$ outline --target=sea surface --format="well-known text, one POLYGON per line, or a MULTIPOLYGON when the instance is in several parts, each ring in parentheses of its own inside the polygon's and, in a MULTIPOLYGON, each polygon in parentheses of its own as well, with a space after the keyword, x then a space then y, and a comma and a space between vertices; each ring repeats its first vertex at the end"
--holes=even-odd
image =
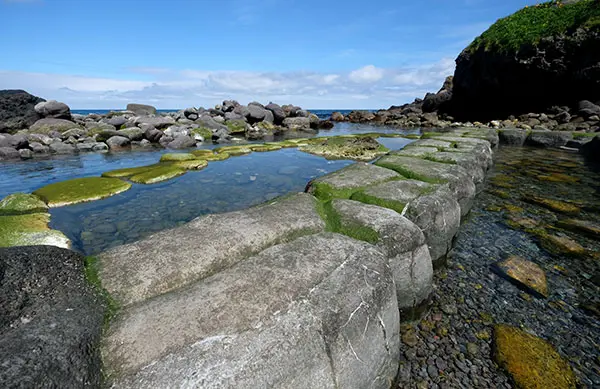
MULTIPOLYGON (((202 215, 243 209, 289 193, 303 191, 310 180, 337 170, 352 163, 348 160, 329 160, 293 149, 287 148, 276 151, 246 155, 209 163, 208 167, 200 171, 190 171, 184 175, 166 182, 152 185, 133 184, 132 189, 120 194, 103 200, 51 209, 51 227, 62 231, 72 240, 74 248, 88 255, 95 254, 112 247, 140 239, 154 232, 178 226, 202 215)), ((155 149, 151 151, 134 151, 114 153, 91 153, 15 162, 0 162, 0 198, 15 192, 31 192, 48 184, 79 177, 98 176, 107 171, 156 163, 163 154, 174 150, 155 149)), ((420 130, 406 130, 379 126, 345 123, 337 123, 332 130, 322 131, 316 136, 328 136, 374 132, 415 134, 420 130)), ((378 141, 391 149, 400 149, 412 141, 405 138, 382 138, 378 141)), ((202 147, 210 149, 218 146, 210 144, 202 147)))

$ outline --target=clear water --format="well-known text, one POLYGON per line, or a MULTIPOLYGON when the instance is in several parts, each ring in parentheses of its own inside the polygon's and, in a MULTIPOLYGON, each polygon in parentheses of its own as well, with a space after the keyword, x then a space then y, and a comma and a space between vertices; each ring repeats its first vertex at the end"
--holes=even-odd
MULTIPOLYGON (((134 184, 130 190, 103 200, 52 209, 51 227, 62 231, 72 240, 74 249, 89 255, 101 252, 111 247, 138 240, 154 232, 178 226, 202 215, 243 209, 289 193, 303 191, 308 181, 353 163, 346 160, 331 161, 293 149, 282 149, 277 151, 234 157, 224 161, 212 162, 205 169, 196 172, 192 171, 167 182, 151 185, 134 184)), ((0 198, 14 192, 30 192, 48 184, 73 178, 89 176, 97 176, 106 171, 155 163, 159 160, 161 155, 170 151, 162 150, 98 154, 86 154, 20 162, 0 163, 0 198)), ((374 132, 398 132, 398 129, 341 123, 331 130, 322 132, 319 136, 374 132)), ((380 143, 391 149, 400 149, 412 141, 401 138, 379 138, 380 143)))

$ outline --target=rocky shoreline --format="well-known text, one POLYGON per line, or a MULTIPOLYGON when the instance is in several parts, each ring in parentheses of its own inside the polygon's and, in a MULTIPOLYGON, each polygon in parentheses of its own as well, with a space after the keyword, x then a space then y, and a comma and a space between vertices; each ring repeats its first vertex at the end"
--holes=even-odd
POLYGON ((123 151, 134 149, 154 148, 183 149, 192 148, 205 144, 221 144, 247 140, 272 140, 276 137, 289 138, 299 138, 316 134, 319 129, 329 129, 333 127, 332 122, 321 120, 315 115, 294 105, 262 104, 253 102, 245 106, 233 100, 227 100, 211 109, 190 107, 176 112, 160 114, 154 107, 140 104, 129 104, 126 110, 111 112, 105 115, 94 114, 84 115, 72 114, 68 105, 53 100, 47 101, 18 90, 0 91, 0 121, 0 148, 0 160, 14 160, 89 152, 123 151))

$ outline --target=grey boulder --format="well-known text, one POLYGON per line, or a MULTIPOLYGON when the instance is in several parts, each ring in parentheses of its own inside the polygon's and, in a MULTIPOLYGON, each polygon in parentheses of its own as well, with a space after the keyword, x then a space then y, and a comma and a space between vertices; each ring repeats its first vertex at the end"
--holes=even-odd
POLYGON ((155 115, 157 111, 155 107, 148 105, 132 103, 131 103, 127 105, 127 111, 130 111, 139 116, 144 116, 155 115))
POLYGON ((192 137, 188 135, 179 135, 174 138, 174 140, 168 143, 167 147, 173 149, 181 149, 194 147, 196 144, 196 140, 192 137))
POLYGON ((106 140, 106 143, 110 149, 111 150, 119 150, 127 148, 129 148, 131 144, 131 140, 129 138, 122 136, 113 136, 106 140))
POLYGON ((61 102, 54 100, 43 102, 38 103, 34 108, 37 113, 41 116, 45 118, 50 118, 65 119, 70 120, 71 118, 70 108, 65 104, 61 102))

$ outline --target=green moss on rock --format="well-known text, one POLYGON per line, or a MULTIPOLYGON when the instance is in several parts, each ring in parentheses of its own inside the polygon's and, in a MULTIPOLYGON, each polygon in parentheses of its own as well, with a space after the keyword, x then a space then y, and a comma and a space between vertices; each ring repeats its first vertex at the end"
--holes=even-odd
POLYGON ((250 154, 252 151, 249 146, 250 145, 235 145, 233 146, 225 146, 217 148, 214 151, 217 153, 227 153, 232 156, 238 156, 243 155, 250 154))
POLYGON ((406 204, 402 202, 394 200, 388 199, 384 199, 374 196, 368 194, 363 191, 358 191, 351 196, 350 199, 361 202, 367 204, 375 205, 381 207, 391 209, 401 214, 406 206, 406 204))
POLYGON ((377 142, 374 138, 369 137, 338 136, 340 137, 329 138, 325 140, 321 138, 316 138, 317 140, 308 142, 309 144, 299 147, 299 150, 324 157, 330 159, 348 159, 362 161, 370 161, 389 152, 389 149, 377 142))
POLYGON ((186 173, 186 170, 171 164, 164 164, 164 165, 130 177, 130 179, 132 182, 144 184, 153 184, 169 180, 173 178, 177 177, 186 173))
POLYGON ((15 193, 6 197, 0 201, 0 215, 16 215, 34 213, 40 213, 47 212, 48 206, 38 197, 32 194, 20 193, 15 193))
POLYGON ((160 164, 153 164, 144 166, 128 168, 114 170, 102 173, 102 177, 117 178, 124 178, 128 177, 148 171, 158 167, 163 166, 160 164))
POLYGON ((516 52, 520 49, 527 46, 535 46, 542 38, 574 32, 577 28, 600 29, 600 7, 596 0, 583 0, 570 4, 563 4, 559 1, 551 1, 524 8, 507 17, 500 19, 481 35, 467 48, 468 52, 473 52, 481 48, 503 52, 516 52))
POLYGON ((228 127, 230 134, 241 134, 245 133, 246 129, 246 122, 243 120, 239 119, 237 120, 231 120, 226 122, 225 125, 228 127))
POLYGON ((251 150, 255 152, 266 152, 280 150, 282 147, 278 145, 268 145, 265 144, 261 145, 255 145, 250 147, 251 150))
POLYGON ((190 161, 191 160, 198 159, 198 157, 193 154, 189 153, 170 153, 162 155, 160 161, 163 162, 186 161, 190 161))
POLYGON ((191 132, 193 134, 202 136, 205 140, 211 140, 212 138, 212 131, 209 129, 204 127, 200 127, 198 128, 192 129, 191 132))
POLYGON ((339 213, 335 210, 331 201, 320 201, 317 206, 317 210, 325 223, 327 231, 338 233, 348 236, 352 238, 374 244, 378 242, 380 238, 378 233, 373 229, 357 223, 345 222, 342 219, 339 213))
POLYGON ((576 378, 570 366, 558 353, 551 344, 542 339, 527 333, 517 328, 506 325, 495 325, 493 334, 494 356, 496 362, 510 374, 518 388, 527 389, 544 389, 548 388, 559 389, 568 389, 576 387, 576 378))
POLYGON ((181 161, 175 162, 171 165, 187 170, 200 170, 208 166, 208 162, 205 160, 190 160, 188 161, 181 161))
POLYGON ((33 245, 48 245, 66 248, 70 248, 70 241, 62 232, 55 230, 51 230, 48 226, 50 219, 50 214, 46 213, 35 213, 20 215, 0 216, 0 247, 7 247, 33 245))
POLYGON ((51 207, 57 207, 84 202, 98 200, 121 193, 131 188, 131 184, 116 178, 100 177, 87 177, 68 180, 48 185, 32 192, 46 202, 51 207))

